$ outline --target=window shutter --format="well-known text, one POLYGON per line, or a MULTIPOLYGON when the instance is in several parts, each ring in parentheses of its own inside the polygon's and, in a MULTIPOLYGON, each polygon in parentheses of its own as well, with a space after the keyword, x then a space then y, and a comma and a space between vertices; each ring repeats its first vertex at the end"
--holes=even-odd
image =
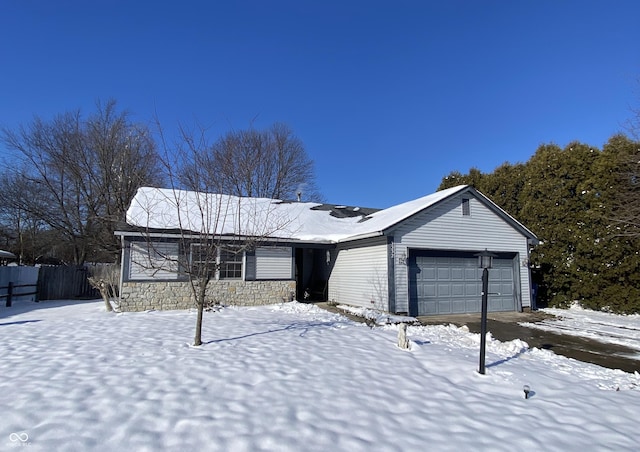
POLYGON ((256 280, 256 259, 255 250, 247 250, 245 254, 246 263, 245 268, 245 281, 252 281, 256 280))

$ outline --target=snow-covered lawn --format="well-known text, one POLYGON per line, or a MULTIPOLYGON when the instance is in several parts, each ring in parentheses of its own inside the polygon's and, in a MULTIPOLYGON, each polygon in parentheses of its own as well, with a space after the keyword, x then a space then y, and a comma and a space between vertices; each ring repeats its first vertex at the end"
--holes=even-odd
POLYGON ((47 302, 0 309, 0 451, 27 445, 30 450, 63 451, 108 450, 306 451, 541 450, 637 450, 640 442, 640 375, 611 370, 558 356, 547 350, 529 349, 522 341, 488 342, 486 376, 477 374, 479 335, 451 326, 408 327, 411 351, 396 348, 397 326, 368 327, 310 305, 293 303, 255 308, 228 308, 205 314, 202 348, 190 347, 196 313, 186 311, 107 314, 101 301, 86 302, 47 302), (524 384, 531 386, 530 399, 524 399, 524 384))

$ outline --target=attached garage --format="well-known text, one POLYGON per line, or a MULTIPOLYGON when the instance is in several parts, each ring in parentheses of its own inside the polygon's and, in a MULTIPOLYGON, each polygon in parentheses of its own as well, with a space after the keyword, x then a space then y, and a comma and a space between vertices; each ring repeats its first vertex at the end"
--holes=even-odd
MULTIPOLYGON (((478 261, 473 252, 411 251, 408 264, 409 268, 409 287, 410 295, 409 306, 410 316, 431 315, 477 313, 481 311, 481 283, 482 269, 478 268, 478 261)), ((488 311, 513 311, 518 308, 517 297, 518 288, 517 274, 514 270, 517 266, 514 254, 502 254, 493 260, 493 266, 489 272, 488 311)))
POLYGON ((532 308, 530 288, 529 249, 537 242, 536 236, 481 194, 469 186, 441 199, 414 213, 385 231, 391 242, 391 253, 393 257, 393 285, 390 290, 390 311, 398 313, 406 313, 413 316, 426 315, 432 316, 452 314, 477 313, 481 311, 481 281, 482 271, 478 266, 476 254, 486 249, 497 256, 489 273, 489 286, 488 309, 492 311, 520 311, 532 308))

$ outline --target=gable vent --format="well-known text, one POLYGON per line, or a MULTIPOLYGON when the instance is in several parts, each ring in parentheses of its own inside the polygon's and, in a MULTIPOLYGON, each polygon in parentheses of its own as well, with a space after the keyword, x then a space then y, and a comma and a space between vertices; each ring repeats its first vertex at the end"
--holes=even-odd
POLYGON ((462 215, 465 216, 470 216, 470 202, 469 198, 462 198, 462 215))

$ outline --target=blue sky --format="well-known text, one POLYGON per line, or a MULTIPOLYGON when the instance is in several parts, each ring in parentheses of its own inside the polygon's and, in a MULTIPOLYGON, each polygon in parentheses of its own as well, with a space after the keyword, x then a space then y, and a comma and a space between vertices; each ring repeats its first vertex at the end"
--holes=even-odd
POLYGON ((640 2, 635 0, 439 1, 156 1, 58 1, 4 0, 0 3, 0 126, 12 128, 30 122, 35 115, 45 118, 71 110, 94 111, 96 100, 117 99, 119 107, 130 111, 136 121, 150 122, 155 112, 166 130, 174 130, 178 123, 207 125, 213 138, 234 128, 267 127, 277 121, 289 124, 315 161, 318 186, 328 202, 383 208, 431 193, 448 173, 476 167, 487 173, 503 162, 526 162, 541 143, 554 142, 562 146, 576 139, 600 148, 632 116, 630 108, 640 107, 640 2))

